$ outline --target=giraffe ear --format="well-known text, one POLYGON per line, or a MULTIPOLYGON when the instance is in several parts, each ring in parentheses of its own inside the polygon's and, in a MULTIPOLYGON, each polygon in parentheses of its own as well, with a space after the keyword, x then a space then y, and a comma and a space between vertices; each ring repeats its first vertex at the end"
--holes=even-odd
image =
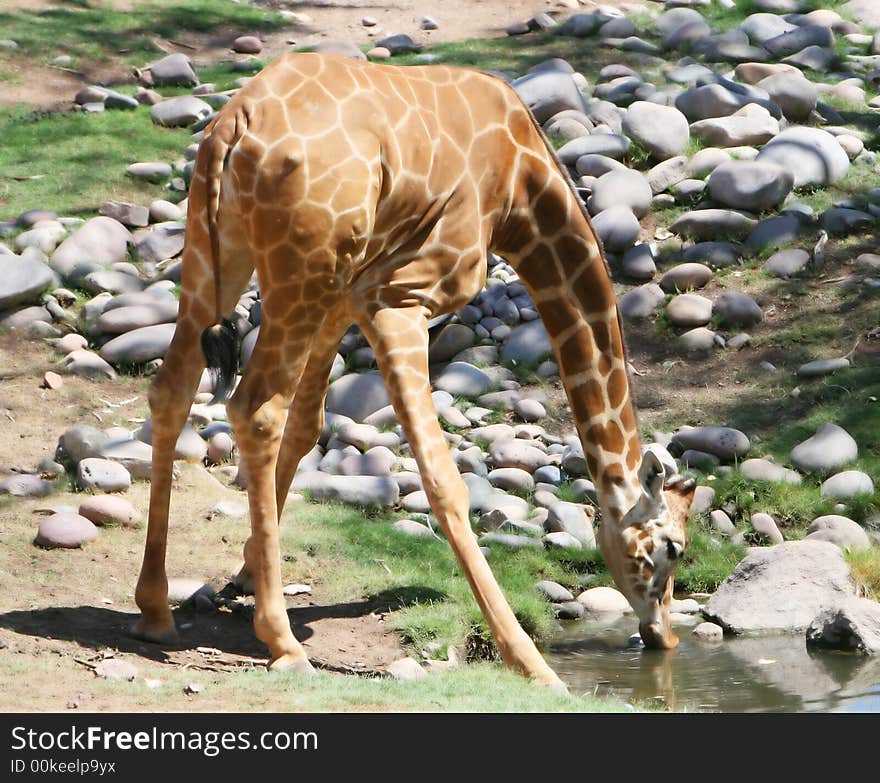
POLYGON ((643 492, 653 503, 660 504, 662 500, 662 494, 666 473, 666 469, 658 456, 651 450, 647 450, 644 454, 639 470, 639 477, 643 492))

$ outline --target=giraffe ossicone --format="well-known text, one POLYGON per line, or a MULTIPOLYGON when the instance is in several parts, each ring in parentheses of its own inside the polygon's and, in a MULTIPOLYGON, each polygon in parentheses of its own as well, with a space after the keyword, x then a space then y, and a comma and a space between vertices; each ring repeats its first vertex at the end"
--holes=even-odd
POLYGON ((616 583, 637 612, 647 645, 666 647, 674 645, 668 614, 675 567, 685 547, 684 524, 693 491, 679 483, 664 489, 665 467, 650 451, 644 460, 629 388, 622 331, 608 269, 582 204, 531 114, 508 84, 487 74, 444 66, 393 67, 316 54, 290 54, 279 58, 234 95, 205 131, 191 182, 178 323, 175 336, 149 392, 153 423, 153 469, 147 541, 135 598, 142 614, 136 633, 148 639, 167 640, 175 629, 168 603, 165 559, 173 451, 205 363, 201 340, 214 361, 229 357, 230 343, 218 329, 256 269, 262 298, 262 331, 228 409, 247 479, 252 532, 245 548, 245 573, 255 589, 255 632, 270 650, 270 666, 309 669, 307 656, 291 632, 282 595, 278 523, 298 462, 315 444, 323 424, 323 403, 337 346, 349 324, 359 325, 372 347, 395 410, 412 449, 432 509, 462 567, 506 665, 542 684, 560 686, 560 681, 518 623, 479 548, 470 528, 466 487, 447 448, 432 400, 428 372, 428 319, 467 304, 485 285, 488 251, 507 258, 530 293, 549 333, 601 507, 600 544, 616 583))

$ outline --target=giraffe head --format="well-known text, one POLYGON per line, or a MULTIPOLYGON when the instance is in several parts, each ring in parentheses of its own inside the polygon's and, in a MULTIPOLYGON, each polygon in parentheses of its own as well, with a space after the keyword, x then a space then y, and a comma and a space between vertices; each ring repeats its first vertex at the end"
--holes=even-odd
POLYGON ((602 524, 599 532, 601 548, 614 580, 639 617, 639 631, 646 646, 663 649, 673 648, 679 643, 672 631, 669 616, 676 567, 683 556, 687 543, 685 526, 695 489, 695 483, 678 476, 667 477, 667 469, 655 452, 648 450, 644 455, 638 472, 640 493, 638 501, 619 523, 602 524))

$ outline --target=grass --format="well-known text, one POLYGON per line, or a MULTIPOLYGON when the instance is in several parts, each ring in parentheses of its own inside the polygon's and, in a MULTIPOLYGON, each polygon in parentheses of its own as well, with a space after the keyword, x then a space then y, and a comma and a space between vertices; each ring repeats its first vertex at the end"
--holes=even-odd
POLYGON ((38 13, 19 11, 0 13, 0 27, 5 37, 15 40, 20 46, 15 52, 0 54, 0 66, 18 59, 45 62, 61 54, 71 55, 79 66, 83 61, 102 62, 121 56, 128 62, 142 65, 162 55, 154 43, 155 38, 187 41, 188 36, 212 34, 231 40, 238 34, 283 27, 282 19, 270 9, 244 3, 232 3, 227 0, 146 0, 124 10, 116 10, 104 3, 69 5, 42 10, 38 13))
POLYGON ((874 547, 869 549, 852 549, 844 551, 844 556, 849 565, 853 579, 865 597, 880 602, 880 549, 874 547))
POLYGON ((172 162, 180 156, 190 137, 188 130, 153 127, 146 106, 130 111, 109 111, 97 114, 73 113, 37 113, 22 109, 0 108, 0 135, 5 140, 0 149, 0 171, 3 175, 0 193, 0 218, 13 219, 22 212, 36 206, 70 216, 92 217, 102 201, 117 200, 145 203, 157 198, 168 198, 171 193, 159 185, 132 179, 125 174, 126 167, 139 160, 172 162), (34 159, 34 150, 40 150, 40 156, 34 159))
POLYGON ((731 543, 713 536, 702 522, 696 520, 689 524, 687 530, 688 546, 683 560, 676 571, 675 587, 677 591, 694 592, 713 592, 718 586, 734 569, 746 554, 745 546, 731 543))

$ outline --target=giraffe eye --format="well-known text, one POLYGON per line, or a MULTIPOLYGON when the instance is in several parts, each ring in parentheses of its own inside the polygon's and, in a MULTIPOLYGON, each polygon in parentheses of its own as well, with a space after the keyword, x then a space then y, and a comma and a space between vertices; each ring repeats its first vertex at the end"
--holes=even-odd
POLYGON ((684 549, 682 545, 671 540, 667 540, 667 555, 670 560, 677 560, 682 556, 684 549))

